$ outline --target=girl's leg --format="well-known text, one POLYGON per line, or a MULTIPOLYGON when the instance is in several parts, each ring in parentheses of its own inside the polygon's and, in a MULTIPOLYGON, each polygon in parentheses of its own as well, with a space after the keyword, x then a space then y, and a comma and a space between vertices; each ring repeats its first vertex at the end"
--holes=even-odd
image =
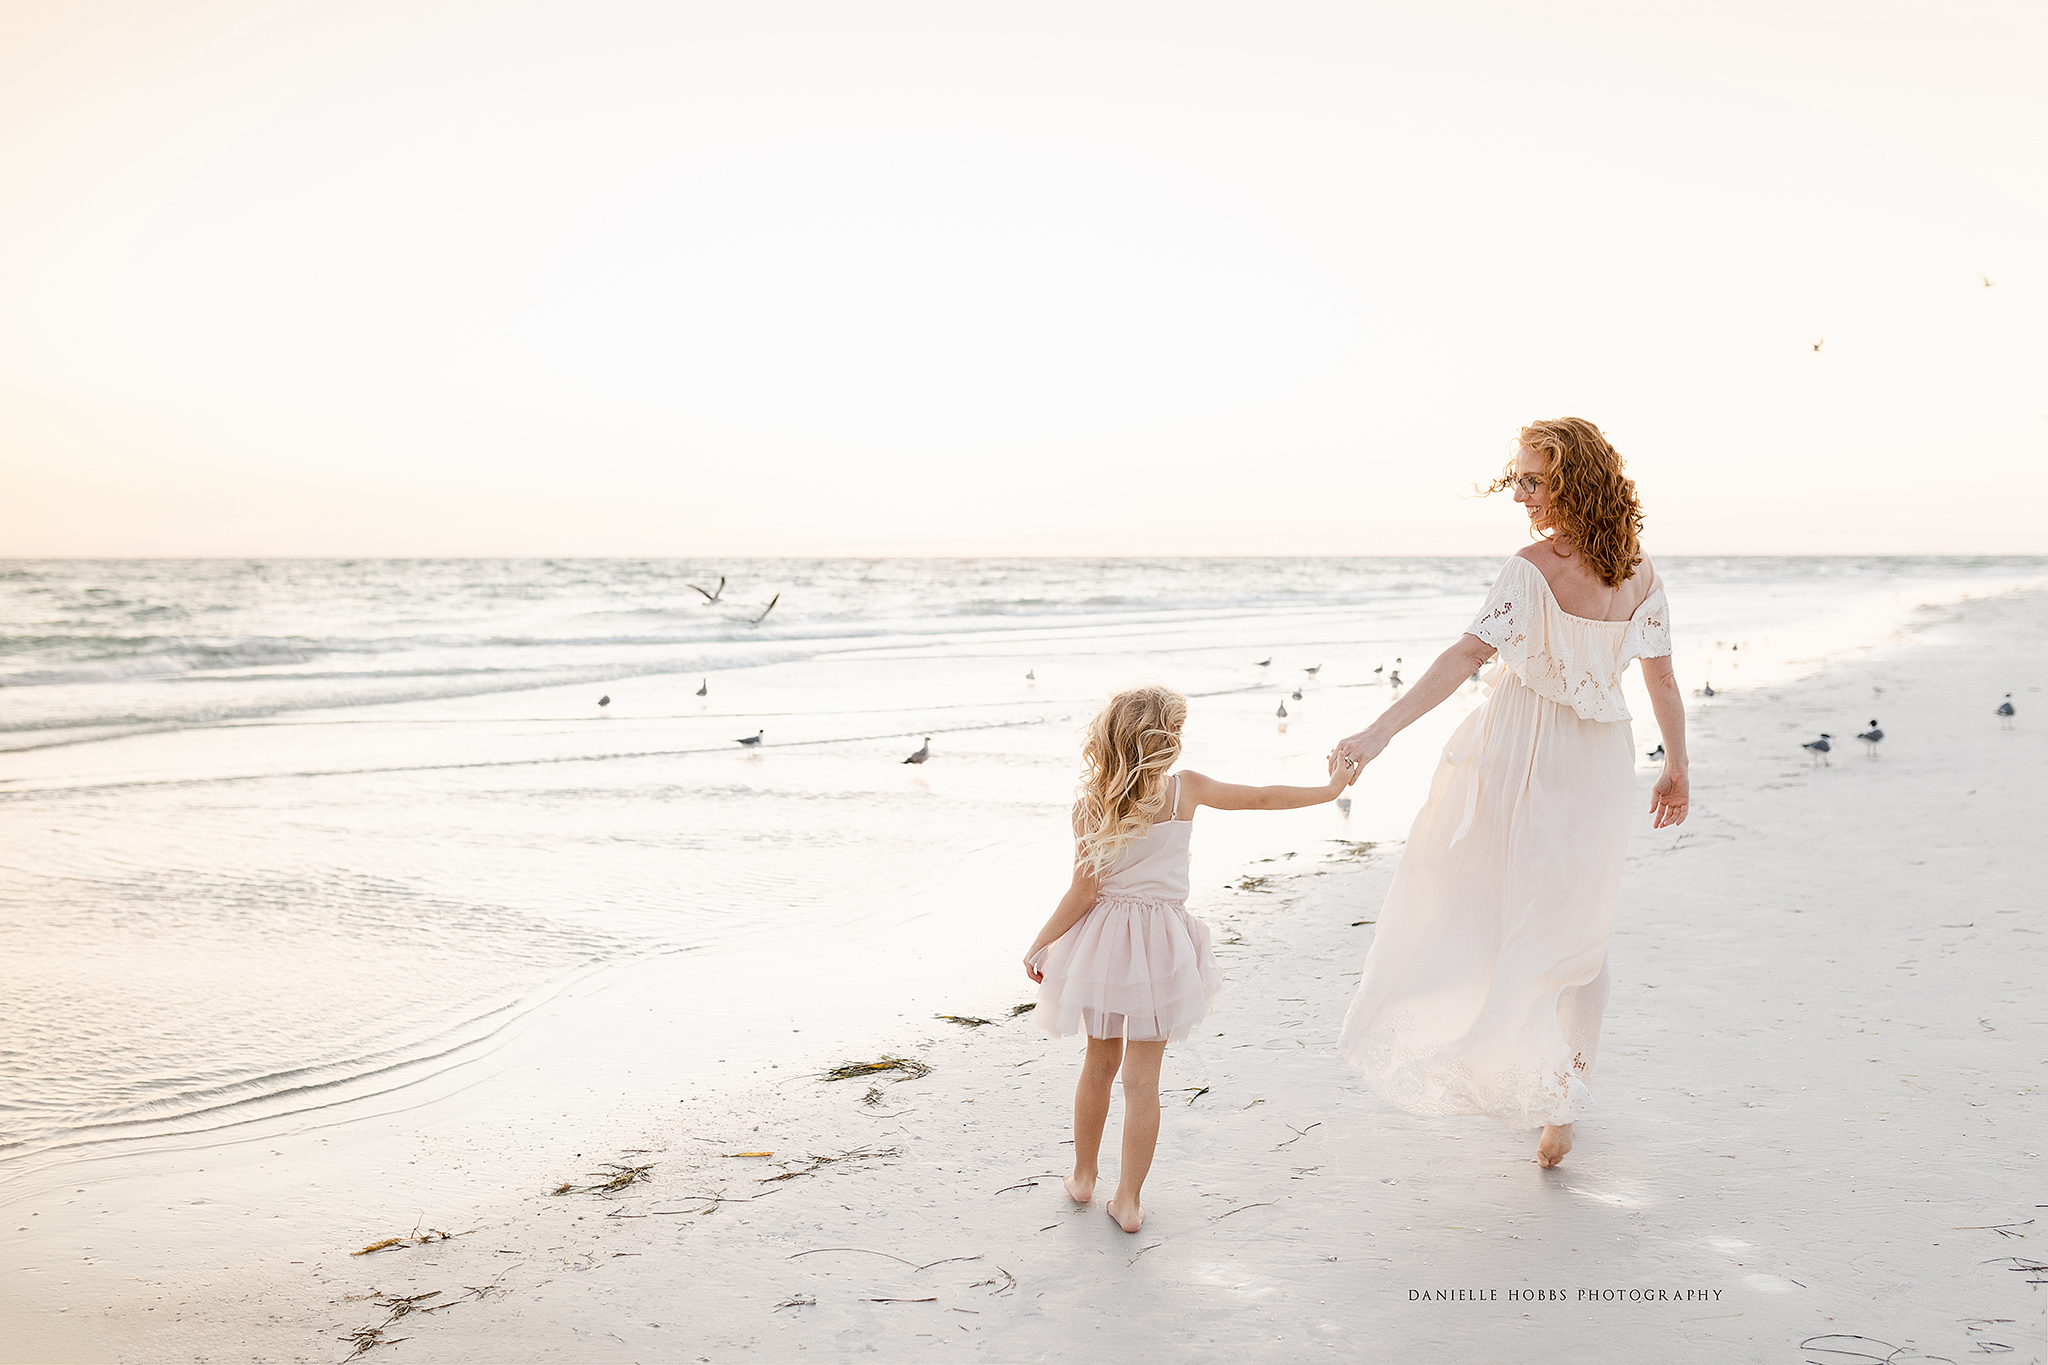
POLYGON ((1063 1181, 1071 1198, 1080 1203, 1090 1202, 1097 1179, 1100 1142, 1110 1105, 1113 1085, 1124 1054, 1124 1039, 1089 1037, 1083 1069, 1076 1088, 1074 1110, 1074 1171, 1063 1181))
POLYGON ((1119 1184, 1107 1208, 1127 1233, 1139 1232, 1144 1217, 1140 1201, 1141 1188, 1152 1164, 1160 1122, 1159 1085, 1165 1042, 1161 1041, 1131 1041, 1126 1047, 1122 1070, 1125 1112, 1119 1184))

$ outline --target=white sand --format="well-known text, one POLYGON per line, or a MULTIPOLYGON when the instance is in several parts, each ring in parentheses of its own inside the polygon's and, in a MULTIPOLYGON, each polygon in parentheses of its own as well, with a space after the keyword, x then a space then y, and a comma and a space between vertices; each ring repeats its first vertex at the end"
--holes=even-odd
MULTIPOLYGON (((673 1121, 541 1167, 500 1198, 460 1180, 422 1223, 466 1236, 352 1259, 328 1239, 186 1284, 145 1284, 88 1321, 24 1317, 7 1359, 342 1359, 346 1332, 386 1321, 380 1298, 437 1291, 450 1309, 394 1321, 368 1359, 662 1361, 1416 1358, 1490 1360, 1853 1360, 1826 1347, 1904 1361, 2012 1347, 2012 1361, 2048 1358, 2048 1272, 2016 1272, 2014 1257, 2048 1261, 2048 918, 2039 801, 2048 791, 2047 596, 2036 592, 1927 611, 1911 634, 1794 685, 1693 703, 1695 814, 1679 833, 1637 830, 1613 943, 1614 984, 1590 1117, 1562 1169, 1536 1169, 1534 1137, 1477 1119, 1419 1120, 1363 1096, 1331 1049, 1364 950, 1398 848, 1350 861, 1310 847, 1267 868, 1269 889, 1207 894, 1230 986, 1207 1035, 1168 1051, 1162 1142, 1136 1237, 1060 1192, 1077 1043, 1047 1041, 1022 1020, 972 1030, 932 1021, 857 1049, 919 1056, 935 1069, 863 1106, 864 1083, 822 1084, 809 1074, 857 1054, 791 1038, 780 1086, 705 1092, 687 1075, 653 1081, 676 1099, 673 1121), (652 1179, 613 1199, 542 1193, 611 1159, 653 1163, 652 1179), (807 1156, 892 1151, 767 1184, 807 1156), (1839 736, 1832 767, 1811 767, 1798 744, 1824 729, 1839 736), (1875 714, 1889 735, 1878 758, 1849 738, 1875 714), (2009 732, 1990 713, 2009 689, 2022 713, 2009 732)), ((959 1011, 997 1016, 1032 993, 1019 970, 1013 994, 955 1002, 959 1011)), ((990 926, 991 952, 1021 951, 1035 925, 990 926)), ((1112 1112, 1103 1197, 1112 1185, 1118 1113, 1112 1112)))

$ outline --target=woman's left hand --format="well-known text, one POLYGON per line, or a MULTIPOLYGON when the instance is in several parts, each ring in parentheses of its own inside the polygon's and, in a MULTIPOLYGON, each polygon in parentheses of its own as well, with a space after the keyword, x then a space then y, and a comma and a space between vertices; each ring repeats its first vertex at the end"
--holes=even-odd
POLYGON ((1033 959, 1037 957, 1040 950, 1034 949, 1025 956, 1023 961, 1024 969, 1029 979, 1036 983, 1043 983, 1043 973, 1033 964, 1033 959))
POLYGON ((1654 786, 1650 809, 1654 819, 1653 829, 1683 823, 1689 808, 1689 787, 1687 775, 1684 771, 1667 767, 1654 786))
POLYGON ((1332 753, 1332 758, 1339 760, 1350 759, 1353 766, 1346 769, 1351 782, 1355 782, 1367 764, 1379 755, 1386 747, 1387 739, 1369 728, 1341 740, 1332 753))

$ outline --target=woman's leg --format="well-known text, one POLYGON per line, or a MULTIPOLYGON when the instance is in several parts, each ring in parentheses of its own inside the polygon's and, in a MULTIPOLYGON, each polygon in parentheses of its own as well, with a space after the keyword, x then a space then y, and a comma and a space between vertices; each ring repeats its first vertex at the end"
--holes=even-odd
POLYGON ((1081 1203, 1090 1202, 1097 1178, 1100 1142, 1111 1100, 1112 1089, 1124 1052, 1124 1039, 1089 1037, 1083 1069, 1076 1088, 1074 1110, 1074 1171, 1063 1181, 1070 1197, 1081 1203))
POLYGON ((1159 1084, 1165 1041, 1131 1041, 1126 1047, 1122 1070, 1125 1111, 1119 1184, 1107 1208, 1126 1232, 1135 1233, 1141 1228, 1144 1216, 1139 1196, 1153 1159, 1160 1122, 1159 1084))
MULTIPOLYGON (((1582 987, 1566 987, 1560 993, 1558 1012, 1560 1030, 1574 1052, 1572 1066, 1577 1078, 1590 1085, 1610 986, 1609 963, 1603 958, 1602 966, 1593 981, 1582 987)), ((1573 1147, 1573 1124, 1545 1126, 1539 1141, 1536 1162, 1542 1168, 1557 1167, 1573 1147)))

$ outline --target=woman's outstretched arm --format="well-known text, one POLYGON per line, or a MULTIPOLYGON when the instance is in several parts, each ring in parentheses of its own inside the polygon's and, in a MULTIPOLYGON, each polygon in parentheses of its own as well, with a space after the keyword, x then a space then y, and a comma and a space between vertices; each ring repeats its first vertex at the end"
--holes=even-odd
POLYGON ((1357 766, 1348 770, 1354 782, 1365 765, 1382 752, 1393 736, 1446 699, 1496 652, 1494 647, 1468 632, 1441 653, 1425 672, 1383 714, 1364 729, 1340 742, 1332 754, 1353 759, 1357 766))
POLYGON ((1685 820, 1689 807, 1688 757, 1682 696, 1669 656, 1641 658, 1640 663, 1665 751, 1664 769, 1653 789, 1651 808, 1655 829, 1678 824, 1685 820))

